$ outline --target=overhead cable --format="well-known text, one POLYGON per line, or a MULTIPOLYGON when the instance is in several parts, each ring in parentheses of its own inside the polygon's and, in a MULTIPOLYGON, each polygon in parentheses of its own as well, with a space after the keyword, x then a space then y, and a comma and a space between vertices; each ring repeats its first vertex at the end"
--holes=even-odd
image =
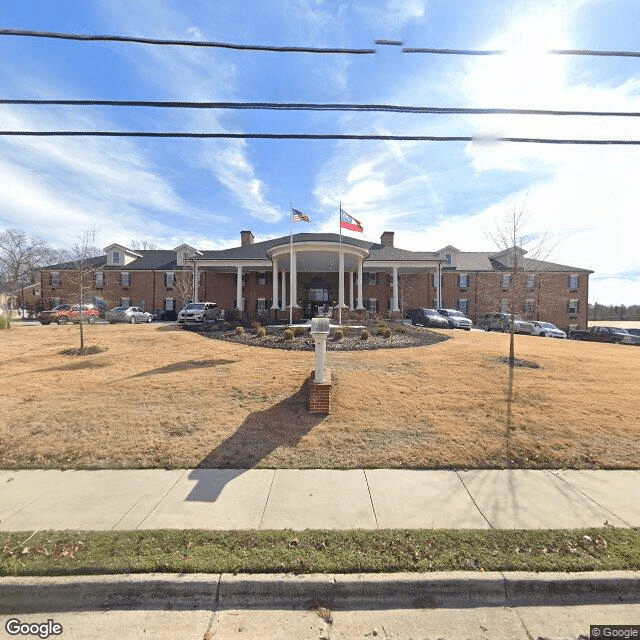
POLYGON ((254 133, 204 132, 152 132, 130 131, 0 131, 0 137, 111 137, 152 138, 239 139, 294 140, 352 140, 365 141, 369 140, 386 141, 473 142, 480 144, 488 144, 501 142, 564 145, 622 145, 627 146, 640 145, 640 140, 602 139, 565 139, 487 136, 436 136, 414 135, 364 134, 346 134, 254 133))
MULTIPOLYGON (((252 51, 307 53, 334 54, 350 54, 359 55, 376 53, 376 49, 344 48, 331 48, 300 46, 261 45, 206 41, 146 38, 133 36, 81 34, 5 28, 0 30, 0 36, 30 37, 82 41, 104 41, 168 46, 183 46, 217 48, 252 51)), ((415 53, 478 56, 492 56, 509 54, 509 50, 483 50, 421 47, 403 47, 402 53, 415 53)), ((579 49, 552 49, 545 52, 554 55, 617 57, 640 57, 640 52, 636 51, 579 49)), ((379 39, 374 42, 379 45, 389 45, 402 46, 401 41, 379 39)))
POLYGON ((183 40, 175 40, 148 38, 130 36, 77 34, 15 29, 0 29, 0 35, 59 39, 81 41, 103 41, 172 46, 183 46, 232 49, 237 50, 297 53, 340 54, 352 54, 359 55, 376 53, 376 49, 325 48, 313 47, 258 45, 205 41, 183 40))
MULTIPOLYGON (((406 47, 402 49, 402 53, 415 53, 472 56, 494 56, 510 54, 511 52, 507 50, 481 50, 438 48, 422 48, 406 47)), ((600 50, 580 49, 553 49, 541 52, 553 55, 578 56, 615 57, 640 57, 640 52, 633 51, 600 50)))
POLYGON ((437 107, 408 106, 383 104, 300 103, 238 102, 151 101, 143 100, 36 99, 0 99, 0 105, 46 106, 102 106, 168 108, 199 109, 312 111, 345 111, 380 112, 455 115, 523 115, 568 116, 627 117, 639 117, 640 112, 582 111, 568 110, 492 108, 437 107))

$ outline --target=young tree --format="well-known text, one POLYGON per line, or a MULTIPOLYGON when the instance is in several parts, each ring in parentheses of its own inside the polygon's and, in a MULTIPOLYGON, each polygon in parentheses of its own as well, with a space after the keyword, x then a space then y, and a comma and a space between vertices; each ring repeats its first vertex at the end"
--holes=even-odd
POLYGON ((79 305, 79 316, 80 352, 84 352, 84 320, 82 312, 83 308, 91 299, 90 292, 94 290, 96 272, 100 270, 104 265, 100 250, 96 246, 97 229, 95 226, 86 229, 77 237, 76 241, 67 252, 67 257, 72 266, 70 277, 70 283, 73 290, 73 295, 79 305))

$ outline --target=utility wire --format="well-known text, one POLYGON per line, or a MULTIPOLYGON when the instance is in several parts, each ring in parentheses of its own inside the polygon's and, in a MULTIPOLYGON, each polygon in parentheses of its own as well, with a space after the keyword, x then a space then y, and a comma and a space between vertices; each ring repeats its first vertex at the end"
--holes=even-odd
POLYGON ((174 132, 106 131, 0 131, 0 136, 41 137, 117 137, 148 138, 188 138, 211 139, 256 139, 279 140, 358 140, 405 141, 454 142, 475 142, 481 144, 487 144, 500 142, 566 145, 640 145, 640 140, 600 139, 564 139, 485 136, 427 136, 368 134, 313 134, 245 133, 174 132))
POLYGON ((55 106, 103 106, 202 109, 257 110, 304 111, 345 111, 380 112, 455 115, 459 114, 472 115, 523 115, 625 117, 639 117, 640 112, 582 111, 538 109, 480 108, 403 106, 399 105, 371 104, 302 103, 224 102, 157 101, 129 100, 93 100, 71 99, 0 99, 0 105, 55 106))
POLYGON ((376 53, 375 49, 324 48, 314 47, 275 46, 265 45, 255 45, 219 42, 186 40, 172 40, 113 35, 99 35, 64 33, 14 29, 0 29, 0 35, 57 39, 83 41, 102 41, 174 46, 183 46, 217 48, 222 48, 238 50, 280 52, 335 54, 352 54, 359 55, 376 53))
MULTIPOLYGON (((0 29, 0 36, 32 37, 81 41, 104 41, 172 46, 185 46, 232 49, 236 50, 303 53, 345 54, 359 55, 376 53, 375 49, 330 48, 242 44, 221 42, 146 38, 130 36, 81 34, 15 29, 0 29)), ((481 50, 442 48, 425 48, 403 47, 402 53, 416 53, 477 56, 486 56, 503 55, 510 52, 503 50, 481 50)), ((576 49, 553 49, 545 52, 554 55, 587 56, 622 57, 640 57, 640 51, 630 51, 576 49)), ((403 42, 388 40, 376 40, 377 45, 393 45, 400 46, 403 42)))
MULTIPOLYGON (((438 48, 418 48, 406 47, 402 49, 402 53, 416 53, 473 56, 489 56, 504 55, 510 52, 506 50, 478 50, 460 49, 438 48)), ((640 57, 640 52, 633 51, 600 50, 578 49, 552 49, 543 53, 554 55, 579 56, 614 57, 640 57)))

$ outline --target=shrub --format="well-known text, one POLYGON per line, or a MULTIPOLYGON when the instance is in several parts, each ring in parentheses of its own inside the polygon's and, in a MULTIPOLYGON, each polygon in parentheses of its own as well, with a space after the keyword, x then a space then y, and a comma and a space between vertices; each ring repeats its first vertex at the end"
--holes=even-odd
POLYGON ((244 327, 240 326, 237 326, 235 329, 235 333, 238 335, 243 335, 244 333, 244 327))
POLYGON ((310 327, 302 327, 299 326, 292 329, 295 337, 308 333, 310 331, 310 327))
POLYGON ((386 338, 390 338, 391 336, 391 330, 387 327, 385 327, 383 331, 381 333, 382 337, 386 338))
POLYGON ((263 327, 261 326, 257 328, 256 333, 258 337, 265 337, 266 335, 266 329, 263 327))
POLYGON ((368 330, 364 329, 361 334, 360 337, 361 340, 368 340, 370 336, 368 330))
POLYGON ((293 340, 294 336, 294 331, 291 329, 285 329, 284 334, 285 341, 286 340, 293 340))
POLYGON ((10 326, 10 318, 6 316, 0 316, 0 329, 8 329, 10 326))
POLYGON ((398 333, 407 333, 408 329, 404 326, 402 325, 400 325, 396 327, 395 331, 398 333))
POLYGON ((348 336, 351 332, 351 327, 347 325, 339 327, 339 330, 342 331, 343 336, 348 336))
POLYGON ((340 329, 336 329, 334 332, 334 339, 336 340, 340 340, 343 338, 344 334, 342 330, 340 329))

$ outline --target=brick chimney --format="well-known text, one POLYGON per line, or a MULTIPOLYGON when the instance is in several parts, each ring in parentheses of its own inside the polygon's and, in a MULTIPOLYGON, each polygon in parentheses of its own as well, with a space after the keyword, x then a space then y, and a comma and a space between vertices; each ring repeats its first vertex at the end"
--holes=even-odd
POLYGON ((243 230, 245 231, 241 231, 241 246, 245 246, 252 245, 254 242, 254 236, 250 230, 243 230))
POLYGON ((381 244, 384 246, 393 247, 394 245, 394 232, 392 231, 386 231, 382 233, 381 238, 381 244))

